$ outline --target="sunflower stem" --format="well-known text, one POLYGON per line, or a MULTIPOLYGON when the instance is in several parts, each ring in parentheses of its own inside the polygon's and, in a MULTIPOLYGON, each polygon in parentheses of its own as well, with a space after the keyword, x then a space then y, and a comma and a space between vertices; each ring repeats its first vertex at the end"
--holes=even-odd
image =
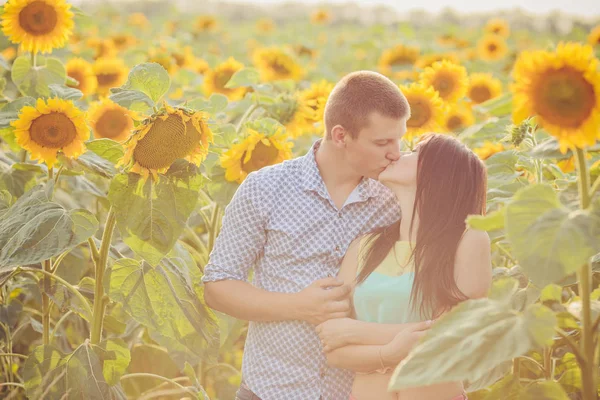
MULTIPOLYGON (((590 261, 577 270, 579 290, 582 304, 581 319, 582 323, 581 332, 581 350, 583 361, 583 365, 581 365, 582 377, 582 386, 583 400, 595 400, 597 396, 596 372, 598 367, 596 361, 595 353, 593 325, 591 315, 591 300, 590 296, 591 292, 592 270, 590 261)), ((588 208, 591 202, 589 180, 589 172, 586 161, 586 153, 585 149, 576 148, 575 154, 579 177, 578 183, 580 202, 580 208, 583 210, 588 208)))
POLYGON ((595 192, 600 190, 600 174, 596 179, 592 186, 590 190, 590 200, 595 194, 595 192))
POLYGON ((242 128, 244 123, 248 120, 251 115, 259 106, 258 104, 252 104, 246 111, 242 116, 236 128, 236 133, 238 133, 239 134, 242 128))
POLYGON ((27 150, 23 149, 20 152, 20 161, 21 163, 25 163, 27 159, 27 150))
POLYGON ((97 263, 95 265, 95 282, 94 301, 92 321, 92 327, 90 340, 91 344, 99 344, 102 334, 102 330, 103 320, 106 303, 104 296, 103 278, 108 258, 109 251, 116 220, 114 209, 111 207, 108 213, 104 231, 102 236, 102 240, 97 263))

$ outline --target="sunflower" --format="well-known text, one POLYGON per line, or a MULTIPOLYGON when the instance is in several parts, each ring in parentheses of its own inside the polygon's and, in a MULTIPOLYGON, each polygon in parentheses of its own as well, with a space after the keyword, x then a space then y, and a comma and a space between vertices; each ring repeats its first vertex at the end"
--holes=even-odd
POLYGON ((331 19, 329 12, 323 9, 321 9, 314 11, 311 15, 311 22, 314 24, 327 24, 331 19))
POLYGON ((461 65, 444 60, 433 63, 431 67, 426 68, 419 76, 419 80, 425 84, 434 88, 443 100, 449 103, 454 103, 466 95, 468 83, 467 72, 465 68, 461 65))
POLYGON ((144 28, 148 26, 149 22, 145 14, 139 12, 135 12, 128 16, 128 25, 144 28))
POLYGON ((392 48, 384 50, 379 59, 378 64, 379 71, 383 74, 393 78, 398 72, 406 72, 406 69, 410 71, 419 57, 420 50, 416 47, 405 46, 400 44, 392 48))
POLYGON ((92 66, 89 62, 81 58, 73 58, 66 63, 65 68, 68 76, 78 81, 78 85, 68 85, 75 88, 76 88, 82 92, 84 96, 94 94, 97 88, 98 82, 92 66))
POLYGON ((424 133, 439 131, 444 124, 444 116, 445 106, 437 91, 433 87, 425 85, 421 83, 412 83, 411 85, 400 87, 408 102, 411 110, 411 115, 407 123, 407 132, 404 137, 409 140, 424 133))
POLYGON ((218 26, 217 20, 214 16, 208 15, 201 15, 196 18, 195 23, 195 31, 199 33, 208 32, 212 32, 216 30, 218 26))
POLYGON ((198 165, 207 157, 209 144, 213 142, 213 135, 207 124, 208 114, 201 112, 195 112, 182 108, 173 108, 165 103, 163 108, 159 112, 144 120, 133 132, 129 139, 125 142, 126 152, 118 164, 131 167, 130 171, 141 175, 146 179, 151 174, 153 178, 158 179, 157 173, 165 173, 176 159, 185 159, 191 163, 198 165))
POLYGON ((295 54, 299 57, 306 57, 312 59, 317 55, 317 50, 313 49, 302 44, 299 44, 292 47, 295 54))
POLYGON ((560 43, 555 51, 527 51, 522 53, 514 66, 513 77, 515 81, 511 86, 513 97, 513 118, 516 124, 531 116, 536 116, 536 121, 547 131, 558 139, 561 152, 565 153, 569 147, 581 147, 594 144, 596 138, 600 138, 600 79, 599 62, 594 56, 592 46, 575 43, 560 43))
POLYGON ((265 34, 270 33, 274 31, 276 27, 274 22, 272 19, 268 18, 260 18, 256 23, 256 28, 258 32, 265 34))
POLYGON ((186 46, 182 49, 177 51, 172 51, 171 56, 175 61, 176 65, 181 68, 190 68, 194 64, 195 58, 192 50, 190 46, 186 46))
POLYGON ((152 62, 156 63, 160 65, 167 71, 169 75, 172 75, 178 68, 177 64, 175 59, 170 52, 163 48, 153 48, 148 51, 148 62, 152 62))
POLYGON ((495 35, 489 34, 480 39, 477 45, 477 51, 480 58, 486 61, 495 61, 501 59, 507 55, 508 48, 503 38, 499 35, 495 35))
POLYGON ((563 173, 569 173, 575 171, 575 160, 573 156, 571 156, 571 157, 557 162, 557 165, 563 173))
POLYGON ((256 50, 253 55, 253 61, 255 65, 260 72, 262 80, 266 82, 289 79, 297 81, 305 74, 301 66, 288 54, 282 50, 277 48, 262 48, 256 50))
POLYGON ((76 107, 73 102, 51 97, 47 102, 42 99, 38 99, 35 106, 25 106, 20 111, 18 119, 10 123, 15 129, 16 141, 21 147, 30 152, 32 160, 44 161, 50 169, 57 162, 57 154, 60 150, 65 156, 75 158, 84 153, 85 149, 84 141, 89 139, 90 133, 85 120, 85 114, 76 107))
POLYGON ((122 34, 115 34, 110 37, 110 39, 117 50, 121 51, 133 46, 136 44, 137 40, 133 35, 121 33, 122 34))
POLYGON ((127 81, 128 69, 122 59, 114 58, 99 58, 93 65, 94 73, 96 77, 98 86, 97 91, 99 95, 107 95, 110 88, 118 87, 127 81))
POLYGON ((278 96, 274 103, 266 107, 268 112, 268 116, 273 118, 280 122, 286 129, 286 133, 293 138, 295 138, 307 133, 314 131, 308 120, 312 121, 315 117, 315 110, 306 104, 308 102, 304 98, 300 97, 300 91, 292 94, 288 93, 284 93, 278 96))
POLYGON ((509 36, 510 32, 509 24, 503 19, 499 18, 495 18, 489 20, 486 24, 484 30, 487 33, 501 36, 505 38, 509 36))
POLYGON ((106 98, 91 105, 87 112, 88 120, 90 123, 95 139, 102 138, 107 138, 119 142, 125 141, 129 136, 134 127, 134 119, 137 119, 137 114, 115 103, 109 99, 106 98))
POLYGON ((479 104, 491 99, 499 96, 502 92, 502 83, 490 73, 474 73, 469 76, 469 83, 467 93, 467 95, 473 104, 479 104))
POLYGON ((306 133, 313 132, 317 129, 316 125, 320 127, 323 125, 324 112, 326 103, 334 85, 326 80, 322 80, 317 82, 312 83, 310 87, 304 90, 299 93, 299 101, 301 105, 301 114, 306 124, 306 133))
POLYGON ((220 93, 226 95, 231 100, 238 100, 244 97, 244 96, 247 91, 246 87, 231 88, 231 89, 224 87, 235 72, 242 69, 244 65, 236 60, 232 56, 228 60, 218 65, 213 69, 209 69, 204 76, 204 86, 205 94, 209 95, 213 93, 220 93))
POLYGON ((274 165, 291 158, 291 150, 293 143, 288 141, 286 136, 281 129, 272 135, 268 135, 249 129, 249 134, 244 140, 237 144, 235 144, 220 157, 220 164, 225 170, 225 179, 228 181, 242 183, 248 174, 269 165, 274 165))
POLYGON ((117 49, 112 40, 94 37, 86 40, 86 46, 93 49, 94 53, 93 57, 94 59, 103 58, 111 58, 115 57, 117 53, 117 49))
POLYGON ((482 160, 485 160, 497 153, 501 152, 505 150, 504 145, 500 143, 496 143, 488 141, 485 141, 481 147, 473 149, 474 153, 482 160))
POLYGON ((210 67, 207 61, 203 59, 199 58, 195 58, 192 63, 188 68, 199 74, 204 75, 210 68, 210 67))
POLYGON ((458 56, 454 53, 433 53, 431 54, 427 54, 422 56, 417 59, 414 65, 416 69, 424 69, 431 66, 434 62, 446 60, 458 64, 459 60, 458 56))
POLYGON ((11 0, 4 4, 4 11, 1 16, 3 33, 14 43, 20 43, 22 51, 37 53, 50 53, 53 49, 63 47, 72 33, 74 25, 73 16, 75 15, 71 11, 71 5, 64 0, 11 0))
POLYGON ((600 46, 600 24, 592 29, 588 37, 588 43, 592 46, 600 46))
POLYGON ((471 110, 467 105, 463 104, 455 105, 450 107, 445 115, 445 119, 444 126, 445 130, 449 132, 453 132, 461 130, 472 125, 476 121, 471 110))

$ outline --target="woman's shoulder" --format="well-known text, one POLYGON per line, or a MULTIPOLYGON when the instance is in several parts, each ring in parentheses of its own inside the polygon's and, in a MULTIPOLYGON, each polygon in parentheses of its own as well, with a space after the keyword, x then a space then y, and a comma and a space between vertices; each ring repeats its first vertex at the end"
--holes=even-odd
POLYGON ((458 245, 455 261, 455 276, 458 287, 465 295, 471 298, 484 297, 491 286, 491 273, 492 269, 491 260, 491 242, 488 234, 484 231, 469 228, 464 233, 458 245))

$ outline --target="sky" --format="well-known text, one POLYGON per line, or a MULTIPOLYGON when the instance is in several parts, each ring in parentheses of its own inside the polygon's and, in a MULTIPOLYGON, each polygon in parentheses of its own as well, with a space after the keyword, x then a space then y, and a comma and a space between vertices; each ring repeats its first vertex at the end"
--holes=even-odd
MULTIPOLYGON (((453 1, 443 0, 420 0, 416 1, 396 0, 350 0, 361 5, 370 5, 383 4, 391 6, 395 8, 400 12, 407 11, 414 9, 423 9, 430 12, 438 12, 449 6, 460 12, 483 12, 501 9, 510 9, 518 7, 526 11, 538 14, 545 14, 551 11, 556 10, 574 15, 589 17, 600 17, 600 0, 457 0, 453 1)), ((301 0, 302 3, 311 4, 344 3, 349 0, 331 0, 327 1, 319 0, 301 0)), ((237 2, 242 2, 263 4, 276 3, 285 3, 285 0, 234 0, 237 2)))

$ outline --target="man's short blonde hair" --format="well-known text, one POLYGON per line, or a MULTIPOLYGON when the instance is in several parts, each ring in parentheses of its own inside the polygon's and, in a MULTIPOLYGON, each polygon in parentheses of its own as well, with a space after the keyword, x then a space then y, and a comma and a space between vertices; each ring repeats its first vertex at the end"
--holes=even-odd
POLYGON ((331 129, 337 125, 343 126, 353 138, 357 137, 360 130, 367 126, 369 122, 368 116, 374 111, 386 117, 398 119, 410 117, 410 108, 407 100, 397 85, 384 75, 371 71, 357 71, 344 76, 335 86, 329 96, 324 110, 325 134, 327 138, 331 138, 331 129))

